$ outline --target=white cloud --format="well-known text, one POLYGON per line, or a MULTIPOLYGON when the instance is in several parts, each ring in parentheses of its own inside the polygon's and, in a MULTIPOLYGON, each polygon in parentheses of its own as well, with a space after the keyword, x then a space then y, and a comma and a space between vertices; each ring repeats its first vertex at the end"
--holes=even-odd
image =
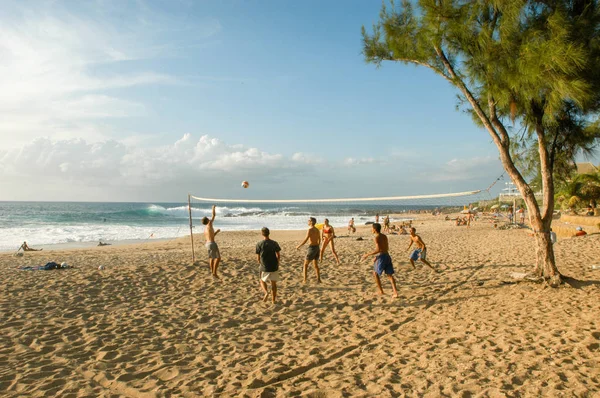
POLYGON ((311 164, 315 164, 316 165, 324 163, 324 160, 320 157, 313 155, 300 152, 299 152, 292 154, 292 160, 299 163, 311 164))
POLYGON ((483 157, 478 157, 459 159, 452 159, 443 166, 435 170, 429 170, 421 172, 421 177, 424 177, 434 182, 453 181, 460 181, 471 180, 479 178, 488 178, 493 179, 493 176, 502 170, 500 162, 496 157, 488 156, 483 157))
MULTIPOLYGON (((171 201, 182 200, 188 192, 206 197, 215 196, 236 197, 239 193, 239 181, 251 180, 252 190, 243 191, 245 196, 281 198, 300 197, 330 197, 367 196, 413 195, 479 189, 489 184, 502 168, 494 157, 478 157, 467 159, 453 159, 441 166, 419 164, 419 169, 413 172, 397 164, 378 167, 376 174, 371 167, 339 167, 339 160, 331 159, 316 161, 302 152, 287 156, 237 144, 229 144, 215 137, 185 134, 168 144, 139 146, 111 140, 96 142, 79 139, 56 140, 47 138, 36 139, 17 148, 0 151, 0 179, 3 183, 0 200, 93 200, 108 201, 131 200, 158 200, 171 201), (355 190, 360 186, 361 195, 355 190)), ((382 165, 386 158, 356 158, 349 165, 368 164, 382 165)))
POLYGON ((343 164, 347 166, 355 166, 367 164, 372 164, 377 162, 375 158, 370 157, 366 158, 366 157, 361 158, 357 158, 349 157, 344 159, 343 164))
POLYGON ((180 78, 152 71, 143 60, 177 52, 177 37, 192 37, 197 41, 219 32, 221 27, 217 20, 209 20, 202 26, 187 26, 153 12, 142 4, 122 4, 121 12, 126 9, 130 12, 127 25, 115 25, 108 16, 110 3, 85 3, 86 12, 77 14, 57 3, 38 3, 8 2, 0 16, 0 112, 0 137, 4 147, 14 147, 41 136, 53 138, 77 137, 100 141, 110 138, 110 129, 99 122, 105 119, 138 116, 146 114, 145 105, 124 97, 127 92, 122 90, 136 86, 181 84, 180 78), (139 61, 134 65, 123 61, 139 61))
POLYGON ((286 176, 311 174, 312 166, 300 160, 237 145, 229 145, 218 139, 204 135, 197 140, 190 134, 185 134, 182 138, 168 145, 146 148, 128 146, 113 140, 101 142, 88 142, 81 139, 56 141, 46 138, 37 139, 19 148, 0 152, 0 179, 14 183, 13 189, 4 189, 0 199, 24 199, 11 196, 22 181, 52 183, 56 187, 63 187, 59 191, 70 192, 69 197, 57 199, 90 200, 91 188, 104 190, 106 196, 95 200, 106 200, 116 193, 132 187, 160 192, 165 185, 178 185, 183 192, 198 184, 203 185, 208 181, 238 179, 249 174, 266 183, 279 181, 286 176))

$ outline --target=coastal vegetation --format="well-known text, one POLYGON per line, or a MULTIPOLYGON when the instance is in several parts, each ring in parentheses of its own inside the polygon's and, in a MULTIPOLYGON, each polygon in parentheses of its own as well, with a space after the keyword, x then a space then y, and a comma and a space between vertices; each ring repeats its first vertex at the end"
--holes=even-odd
POLYGON ((581 151, 588 151, 597 146, 600 132, 597 113, 600 109, 600 16, 597 1, 531 1, 513 0, 491 1, 458 1, 424 0, 413 2, 407 0, 382 6, 379 19, 370 32, 362 26, 363 50, 366 61, 379 66, 387 60, 429 68, 458 89, 459 106, 471 114, 475 123, 487 131, 498 150, 504 169, 515 184, 527 205, 537 244, 537 258, 534 273, 547 279, 553 287, 561 283, 561 275, 556 266, 550 231, 555 203, 555 173, 565 169, 581 151), (528 156, 538 172, 544 204, 539 205, 527 174, 532 170, 523 166, 523 157, 528 156))

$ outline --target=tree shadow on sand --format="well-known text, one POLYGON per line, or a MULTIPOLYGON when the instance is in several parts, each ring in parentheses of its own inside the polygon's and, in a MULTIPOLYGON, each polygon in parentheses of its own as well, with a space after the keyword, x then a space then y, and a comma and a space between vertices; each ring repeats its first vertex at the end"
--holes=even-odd
POLYGON ((596 280, 581 280, 571 277, 563 275, 562 278, 563 282, 573 288, 581 289, 582 288, 590 286, 600 286, 600 281, 596 280))

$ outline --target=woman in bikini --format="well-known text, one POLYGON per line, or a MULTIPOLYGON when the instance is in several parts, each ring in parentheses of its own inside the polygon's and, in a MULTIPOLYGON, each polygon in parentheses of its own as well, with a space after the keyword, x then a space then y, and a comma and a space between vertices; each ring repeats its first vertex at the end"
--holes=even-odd
POLYGON ((329 224, 329 220, 325 218, 322 233, 322 239, 323 243, 320 254, 320 259, 322 262, 324 252, 328 244, 331 243, 332 252, 336 260, 338 265, 340 265, 340 261, 338 256, 335 250, 334 242, 335 234, 333 227, 329 224))

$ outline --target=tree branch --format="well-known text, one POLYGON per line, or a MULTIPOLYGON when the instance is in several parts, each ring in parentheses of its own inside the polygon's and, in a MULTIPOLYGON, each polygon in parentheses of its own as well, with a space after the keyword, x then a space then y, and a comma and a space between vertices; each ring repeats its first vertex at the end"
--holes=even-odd
POLYGON ((548 150, 543 123, 543 112, 540 106, 532 101, 532 107, 535 117, 535 130, 538 140, 538 148, 540 159, 540 169, 542 177, 543 187, 543 196, 544 208, 542 216, 543 223, 546 223, 550 221, 553 214, 554 206, 554 199, 553 194, 554 190, 553 175, 553 170, 548 150))
POLYGON ((426 67, 432 70, 441 76, 449 82, 453 84, 454 84, 453 80, 445 74, 439 69, 432 65, 418 60, 405 58, 390 58, 389 61, 400 62, 412 63, 418 65, 426 67))
POLYGON ((452 79, 452 83, 458 86, 458 87, 463 93, 470 104, 492 137, 496 145, 503 146, 499 136, 495 130, 491 122, 488 117, 481 108, 481 107, 471 92, 462 80, 458 76, 453 67, 450 63, 445 54, 438 46, 434 46, 434 49, 445 67, 448 73, 452 79))
POLYGON ((487 116, 476 99, 462 80, 457 75, 444 53, 438 46, 433 47, 447 70, 449 75, 454 79, 454 82, 463 93, 491 136, 499 151, 502 162, 509 175, 516 185, 526 202, 530 211, 536 218, 540 216, 540 211, 533 192, 515 165, 511 157, 509 145, 510 139, 506 130, 496 115, 495 106, 493 98, 488 97, 488 105, 492 107, 492 120, 487 116), (500 133, 498 134, 496 127, 500 133))

